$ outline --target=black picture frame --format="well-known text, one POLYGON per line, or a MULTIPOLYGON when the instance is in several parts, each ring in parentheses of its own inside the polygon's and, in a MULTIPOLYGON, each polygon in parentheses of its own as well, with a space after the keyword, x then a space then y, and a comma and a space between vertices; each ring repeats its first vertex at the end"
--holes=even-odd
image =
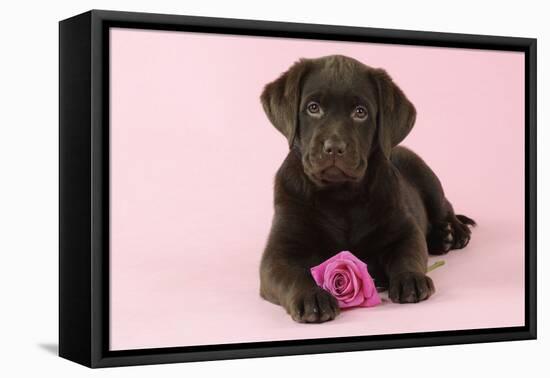
POLYGON ((366 28, 155 14, 93 10, 59 22, 59 144, 60 148, 59 175, 59 356, 90 367, 100 367, 287 355, 426 346, 532 339, 536 338, 536 63, 537 39, 366 28), (525 326, 517 327, 332 338, 199 346, 109 351, 109 340, 109 85, 109 46, 108 31, 112 27, 201 32, 225 34, 382 43, 389 44, 452 47, 492 50, 516 51, 525 52, 525 244, 525 326))

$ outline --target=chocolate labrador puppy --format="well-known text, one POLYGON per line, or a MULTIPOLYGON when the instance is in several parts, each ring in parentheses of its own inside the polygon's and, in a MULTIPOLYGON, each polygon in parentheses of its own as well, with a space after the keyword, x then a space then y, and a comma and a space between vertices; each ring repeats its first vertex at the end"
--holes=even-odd
POLYGON ((433 281, 426 275, 428 254, 441 254, 465 247, 470 239, 470 226, 475 225, 473 219, 455 214, 450 202, 446 199, 439 179, 420 157, 410 150, 397 146, 413 128, 416 114, 414 106, 384 70, 372 68, 354 59, 343 56, 329 56, 316 59, 301 59, 276 80, 266 85, 260 99, 271 123, 288 139, 290 151, 276 175, 274 193, 275 216, 260 266, 261 296, 271 302, 283 306, 295 321, 313 323, 334 319, 340 312, 334 297, 316 285, 310 273, 310 268, 343 250, 348 250, 367 263, 377 286, 387 287, 391 301, 402 303, 418 302, 429 298, 434 292, 433 281))

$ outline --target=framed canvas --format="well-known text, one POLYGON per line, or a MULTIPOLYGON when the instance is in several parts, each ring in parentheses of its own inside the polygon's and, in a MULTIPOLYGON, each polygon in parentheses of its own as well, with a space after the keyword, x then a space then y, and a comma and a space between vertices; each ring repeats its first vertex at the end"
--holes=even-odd
POLYGON ((62 357, 92 367, 144 364, 530 339, 536 337, 536 39, 104 11, 94 10, 60 22, 60 187, 59 352, 62 357))

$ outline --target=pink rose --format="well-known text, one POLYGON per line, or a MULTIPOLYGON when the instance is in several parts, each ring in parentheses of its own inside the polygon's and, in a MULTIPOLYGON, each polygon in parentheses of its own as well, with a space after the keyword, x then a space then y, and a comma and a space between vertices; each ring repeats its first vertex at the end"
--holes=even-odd
POLYGON ((381 301, 376 289, 374 282, 367 270, 367 265, 348 251, 342 251, 319 265, 311 268, 311 273, 317 285, 332 294, 337 300, 340 308, 354 307, 358 306, 363 307, 370 307, 378 305, 381 301))

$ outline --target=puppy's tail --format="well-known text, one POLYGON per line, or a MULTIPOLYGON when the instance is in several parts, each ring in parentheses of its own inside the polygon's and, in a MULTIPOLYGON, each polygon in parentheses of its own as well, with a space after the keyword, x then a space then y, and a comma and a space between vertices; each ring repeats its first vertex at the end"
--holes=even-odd
POLYGON ((457 213, 456 217, 460 222, 466 225, 474 227, 478 224, 474 221, 474 220, 464 215, 458 214, 457 213))

